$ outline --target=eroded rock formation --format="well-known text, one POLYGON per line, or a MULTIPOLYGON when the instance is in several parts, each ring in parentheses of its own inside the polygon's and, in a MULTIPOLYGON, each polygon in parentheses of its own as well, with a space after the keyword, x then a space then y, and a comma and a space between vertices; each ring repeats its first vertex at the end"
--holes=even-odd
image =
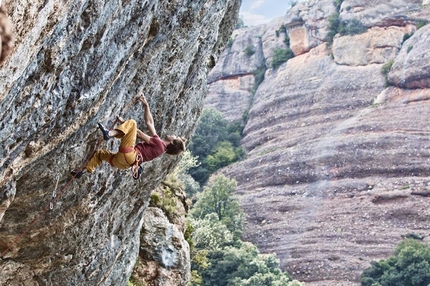
MULTIPOLYGON (((430 142, 428 120, 430 113, 430 91, 428 62, 430 25, 417 29, 430 15, 430 7, 421 5, 421 1, 352 1, 344 0, 339 10, 341 20, 358 19, 368 31, 357 35, 336 35, 331 46, 326 45, 327 18, 334 9, 314 9, 326 1, 312 1, 294 6, 282 20, 260 27, 250 28, 252 39, 259 38, 255 49, 264 55, 255 54, 249 59, 253 66, 267 65, 268 69, 251 105, 242 143, 250 154, 246 160, 226 168, 222 171, 239 182, 237 195, 247 215, 244 238, 256 243, 262 252, 277 254, 283 266, 293 277, 310 285, 359 285, 359 276, 371 261, 388 257, 396 244, 409 232, 425 236, 424 240, 428 241, 428 221, 430 217, 428 194, 430 187, 430 142), (273 37, 274 33, 282 24, 286 26, 291 45, 295 47, 295 56, 275 70, 270 69, 270 56, 256 47, 265 46, 261 39, 273 37), (254 64, 255 58, 266 59, 254 64), (383 66, 388 74, 382 74, 383 66)), ((238 47, 234 46, 223 54, 219 62, 224 64, 227 57, 233 63, 251 41, 241 37, 249 30, 238 31, 238 47)), ((211 92, 207 100, 209 106, 218 108, 238 91, 225 88, 221 94, 211 87, 211 92)), ((230 65, 228 77, 220 77, 209 86, 234 86, 232 79, 240 83, 242 71, 235 73, 230 65)), ((235 118, 227 114, 231 120, 240 120, 241 111, 235 118)), ((217 67, 212 71, 222 74, 217 67)))
MULTIPOLYGON (((206 89, 207 74, 223 49, 235 25, 240 4, 240 0, 160 1, 57 1, 3 1, 15 29, 16 45, 0 71, 0 250, 4 255, 0 261, 0 285, 125 285, 134 265, 139 249, 139 236, 151 192, 176 163, 179 158, 166 156, 145 164, 143 179, 135 182, 126 171, 114 170, 106 164, 91 175, 71 182, 70 171, 80 167, 98 144, 100 136, 96 123, 100 121, 111 127, 117 112, 126 118, 134 118, 143 125, 141 106, 129 106, 131 99, 140 91, 145 92, 153 113, 158 133, 162 136, 174 133, 189 137, 200 114, 206 89)), ((179 285, 186 285, 189 265, 175 265, 183 276, 179 285)), ((101 143, 100 148, 117 149, 117 142, 101 143)))

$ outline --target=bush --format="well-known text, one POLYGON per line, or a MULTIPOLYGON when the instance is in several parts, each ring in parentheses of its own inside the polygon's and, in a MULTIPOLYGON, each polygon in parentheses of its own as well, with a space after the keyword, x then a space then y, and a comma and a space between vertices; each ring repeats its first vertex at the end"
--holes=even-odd
POLYGON ((341 35, 351 35, 360 34, 366 32, 367 28, 357 19, 342 21, 339 18, 339 13, 334 13, 328 17, 328 23, 329 21, 328 30, 326 41, 330 46, 333 42, 334 36, 339 33, 341 35))
POLYGON ((370 267, 364 271, 361 277, 361 285, 366 286, 380 285, 383 286, 400 286, 405 285, 414 286, 429 285, 430 281, 430 248, 426 245, 414 239, 407 239, 399 244, 394 251, 393 256, 385 260, 381 260, 377 262, 372 261, 370 267))
POLYGON ((273 53, 272 64, 272 68, 275 69, 276 69, 282 64, 289 60, 289 59, 294 57, 294 54, 291 49, 287 48, 288 49, 275 49, 273 53))
POLYGON ((428 24, 428 21, 424 20, 419 20, 416 25, 416 28, 417 30, 428 24))
POLYGON ((351 19, 353 20, 341 21, 339 27, 339 31, 338 31, 340 35, 351 35, 360 34, 366 32, 367 28, 357 19, 351 19))
POLYGON ((394 62, 394 60, 392 60, 388 61, 386 64, 385 63, 381 69, 381 73, 386 76, 389 72, 394 62))
POLYGON ((255 50, 254 46, 250 45, 248 45, 245 49, 244 51, 248 58, 249 57, 250 57, 255 54, 256 50, 255 50))
POLYGON ((229 50, 232 46, 234 42, 234 39, 232 38, 230 38, 227 43, 227 47, 229 50))

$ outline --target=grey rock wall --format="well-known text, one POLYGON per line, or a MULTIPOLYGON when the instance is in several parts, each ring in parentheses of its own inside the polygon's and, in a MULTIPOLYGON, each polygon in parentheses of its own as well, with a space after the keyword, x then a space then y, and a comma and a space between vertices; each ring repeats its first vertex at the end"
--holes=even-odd
MULTIPOLYGON (((142 106, 129 106, 131 100, 140 90, 145 93, 151 106, 158 135, 175 134, 190 137, 200 114, 206 90, 207 74, 223 49, 235 25, 240 4, 240 0, 162 1, 142 0, 120 1, 3 1, 15 28, 16 46, 0 70, 0 251, 7 251, 0 261, 0 284, 18 285, 24 281, 26 285, 125 285, 137 257, 140 230, 151 191, 174 166, 179 158, 164 156, 145 164, 143 179, 135 183, 127 171, 114 170, 105 164, 92 175, 71 182, 70 171, 81 166, 96 147, 116 150, 117 142, 101 142, 96 123, 100 121, 111 127, 116 113, 121 113, 124 118, 135 118, 143 129, 142 106), (49 207, 54 189, 57 194, 51 211, 49 207)), ((184 269, 190 266, 180 265, 184 269)))

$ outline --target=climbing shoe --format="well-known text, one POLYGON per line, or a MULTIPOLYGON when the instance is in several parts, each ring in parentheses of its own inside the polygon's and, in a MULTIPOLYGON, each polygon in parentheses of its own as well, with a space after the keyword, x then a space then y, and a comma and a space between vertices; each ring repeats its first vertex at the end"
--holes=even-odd
POLYGON ((83 173, 83 171, 78 171, 80 172, 76 171, 72 171, 71 174, 73 177, 78 179, 82 177, 83 173))
POLYGON ((106 140, 106 141, 110 139, 111 137, 109 135, 109 130, 106 129, 101 123, 97 123, 100 130, 102 131, 104 140, 106 140))

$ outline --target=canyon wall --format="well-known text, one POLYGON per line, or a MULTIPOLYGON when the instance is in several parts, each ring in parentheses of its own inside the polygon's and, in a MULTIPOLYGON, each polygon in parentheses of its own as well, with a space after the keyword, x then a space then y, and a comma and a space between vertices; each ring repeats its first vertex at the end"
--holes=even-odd
POLYGON ((330 30, 329 18, 338 10, 331 1, 321 0, 297 4, 283 17, 265 25, 236 30, 234 43, 226 50, 209 76, 209 94, 205 106, 217 108, 231 121, 241 121, 244 114, 248 114, 242 144, 248 152, 248 159, 225 168, 222 172, 238 181, 237 195, 246 213, 244 239, 253 242, 265 253, 276 253, 284 269, 296 279, 311 285, 359 285, 359 276, 372 260, 387 258, 402 239, 412 234, 422 235, 429 243, 428 233, 430 182, 430 132, 427 120, 430 115, 429 46, 430 28, 430 8, 421 1, 343 1, 339 9, 339 21, 353 22, 364 27, 364 33, 335 35, 331 44, 327 43, 330 30), (276 69, 272 69, 273 50, 288 48, 294 52, 294 56, 276 69), (252 89, 253 76, 259 66, 266 66, 265 78, 254 93, 252 89), (227 101, 241 109, 225 108, 227 101), (246 53, 250 45, 254 46, 255 54, 246 53), (248 62, 236 65, 236 59, 248 62), (285 39, 288 34, 289 46, 285 39))

